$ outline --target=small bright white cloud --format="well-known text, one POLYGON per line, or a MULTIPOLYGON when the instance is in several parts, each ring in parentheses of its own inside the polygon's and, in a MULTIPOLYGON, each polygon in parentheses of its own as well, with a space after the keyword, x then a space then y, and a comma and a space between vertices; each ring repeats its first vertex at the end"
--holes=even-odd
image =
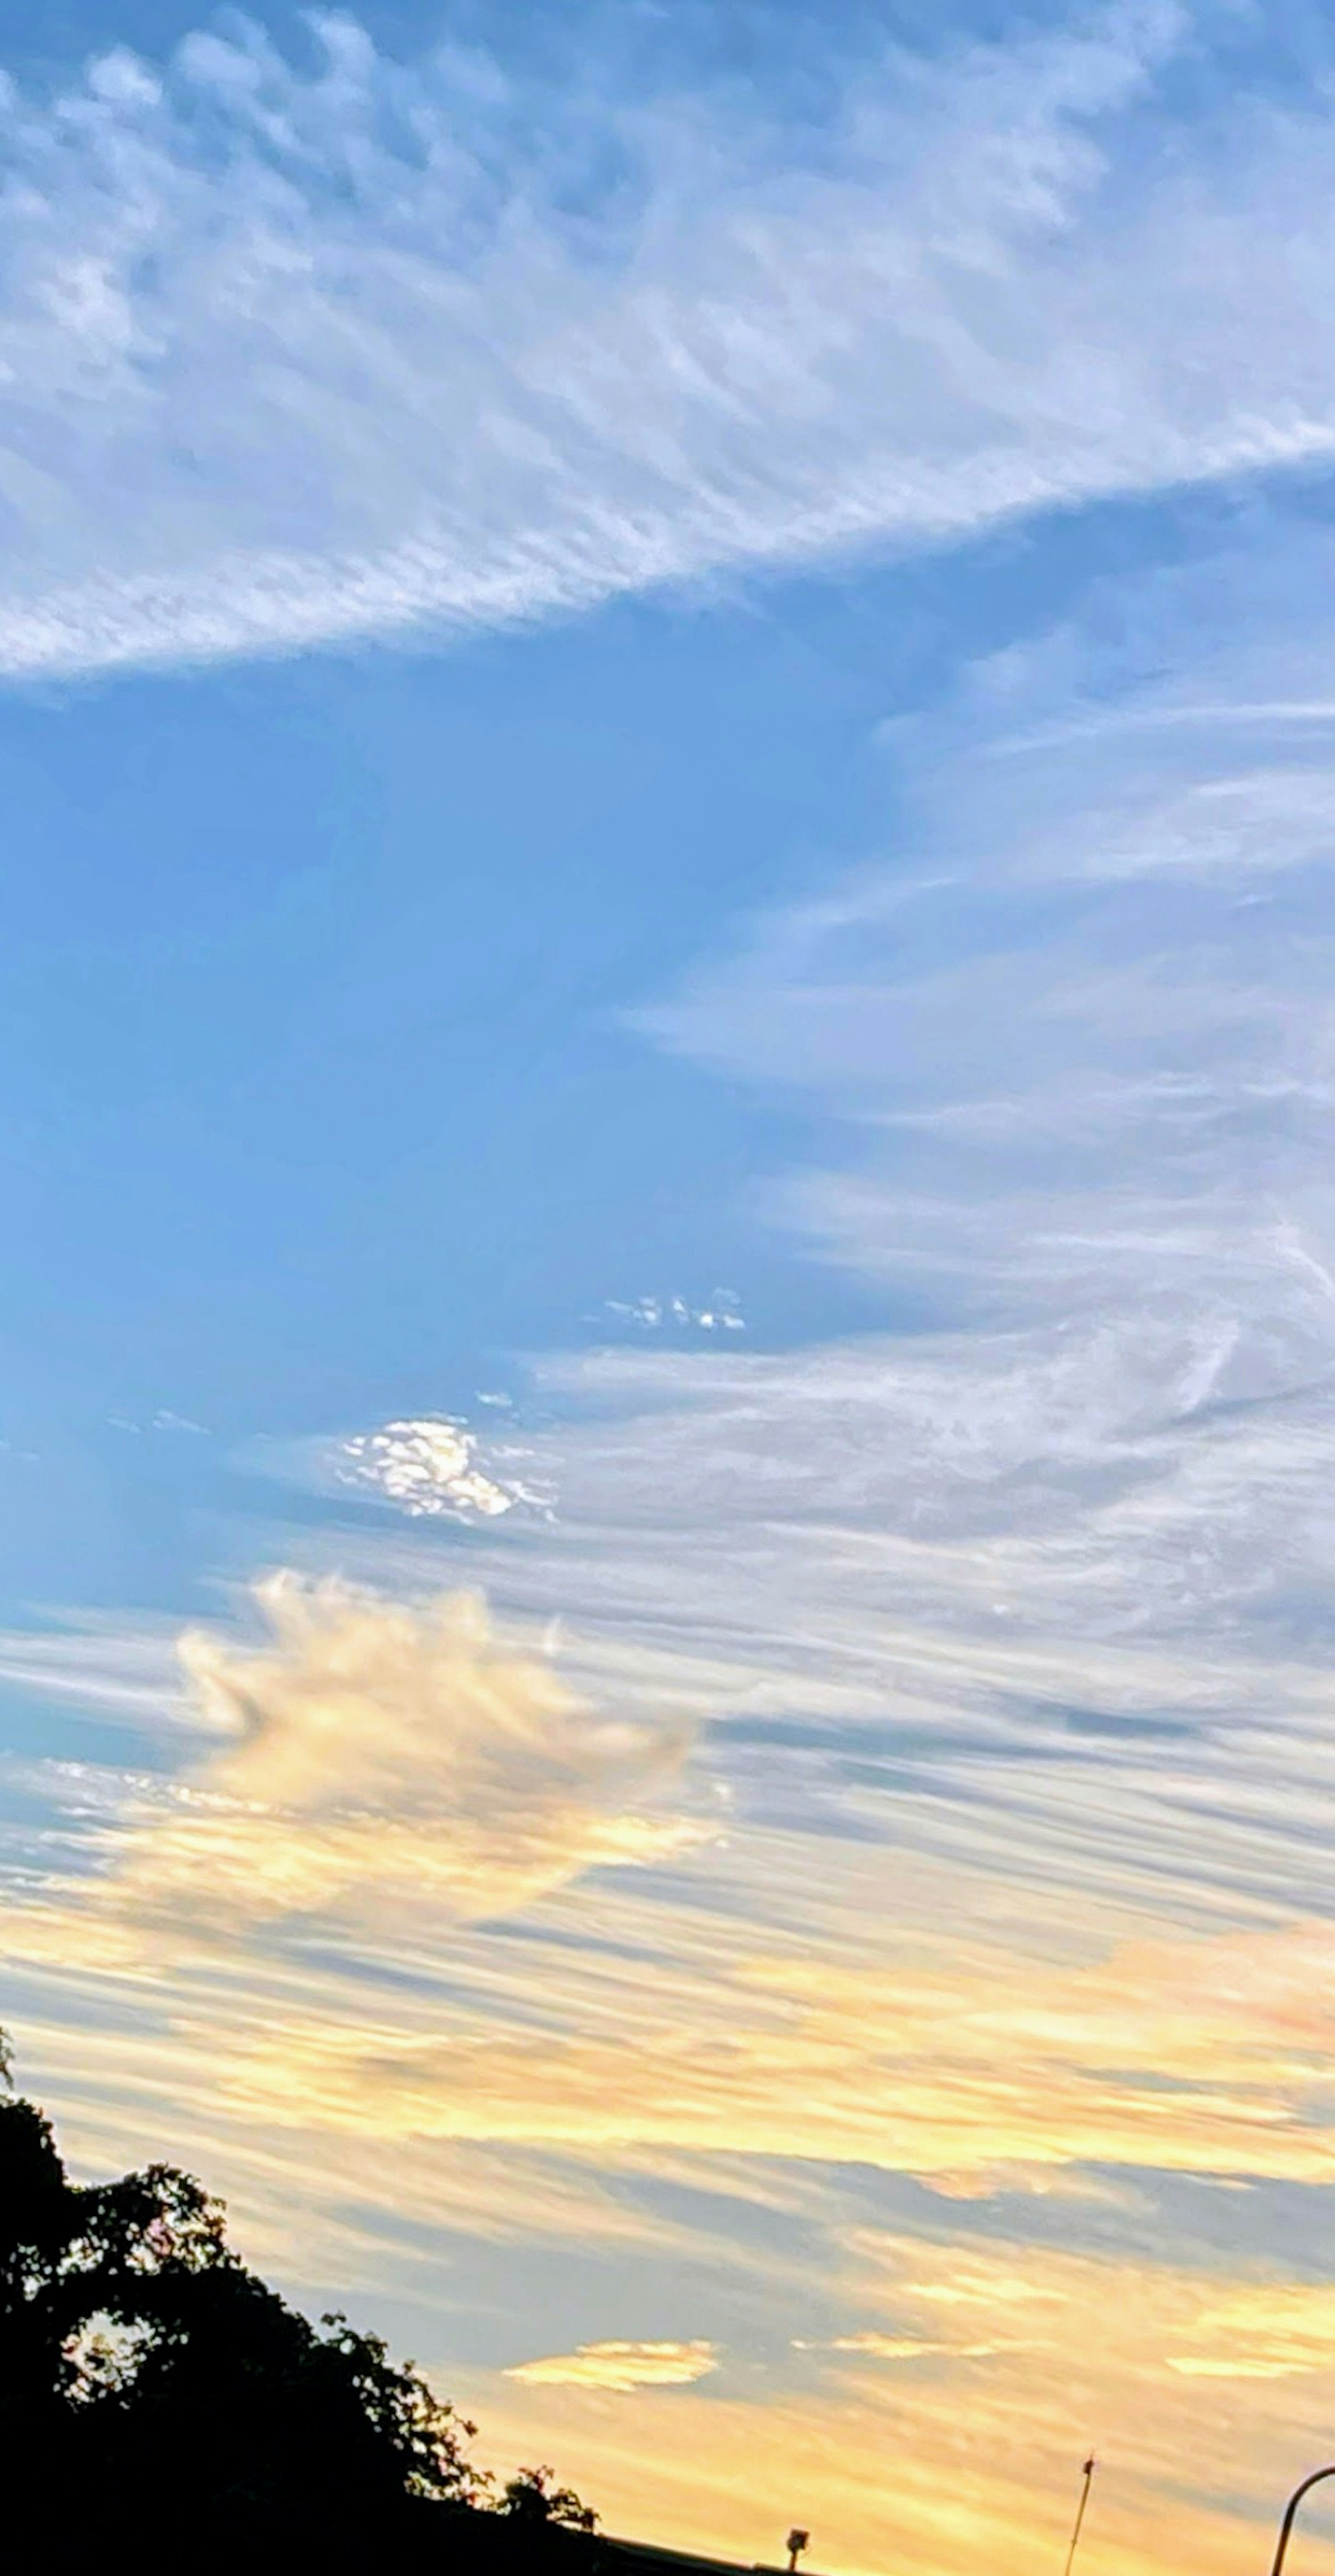
POLYGON ((671 1331, 713 1334, 741 1333, 746 1329, 738 1295, 730 1289, 717 1288, 705 1305, 695 1306, 678 1294, 667 1296, 647 1294, 631 1300, 606 1299, 602 1311, 617 1325, 647 1332, 671 1331))
POLYGON ((367 1486, 414 1517, 448 1517, 464 1521, 500 1518, 521 1504, 537 1509, 548 1508, 549 1495, 519 1480, 503 1481, 478 1465, 478 1437, 450 1417, 425 1417, 392 1421, 377 1431, 356 1435, 342 1444, 338 1474, 343 1483, 367 1486))

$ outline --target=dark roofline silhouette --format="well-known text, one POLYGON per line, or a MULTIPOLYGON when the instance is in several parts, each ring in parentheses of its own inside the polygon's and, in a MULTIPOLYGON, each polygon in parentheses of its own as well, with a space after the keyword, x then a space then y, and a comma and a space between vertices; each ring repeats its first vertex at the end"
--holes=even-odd
POLYGON ((736 2561, 624 2539, 609 2534, 602 2536, 602 2547, 627 2562, 627 2576, 634 2570, 643 2571, 643 2576, 653 2576, 653 2571, 662 2570, 664 2576, 787 2576, 786 2567, 777 2563, 736 2561))

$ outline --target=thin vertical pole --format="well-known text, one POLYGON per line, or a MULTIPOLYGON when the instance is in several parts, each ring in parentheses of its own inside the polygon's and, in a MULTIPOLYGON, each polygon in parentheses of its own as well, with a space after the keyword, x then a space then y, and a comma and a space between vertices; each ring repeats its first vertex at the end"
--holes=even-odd
POLYGON ((1096 2463, 1092 2454, 1083 2464, 1082 2475, 1082 2485, 1072 2535, 1065 2566, 1064 2576, 1070 2576, 1078 2545, 1096 2463))

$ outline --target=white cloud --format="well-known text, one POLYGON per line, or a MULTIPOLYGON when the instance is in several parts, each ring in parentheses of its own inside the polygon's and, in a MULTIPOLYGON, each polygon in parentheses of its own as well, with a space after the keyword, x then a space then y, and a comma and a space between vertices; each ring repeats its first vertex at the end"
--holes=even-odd
POLYGON ((1330 314, 1332 120, 1319 87, 1301 106, 1182 109, 1203 27, 1173 0, 1142 0, 1005 48, 866 55, 827 116, 804 121, 764 93, 657 97, 585 65, 558 94, 445 47, 400 65, 348 18, 316 19, 314 68, 288 63, 256 29, 189 38, 159 73, 120 50, 51 102, 5 93, 0 409, 0 669, 15 675, 72 672, 534 617, 731 567, 796 564, 848 546, 934 539, 1083 498, 1325 458, 1335 450, 1335 335, 1330 314), (1155 104, 1158 73, 1177 56, 1177 104, 1155 104))
POLYGON ((696 1308, 680 1295, 644 1294, 632 1300, 605 1299, 602 1313, 615 1325, 639 1332, 690 1332, 726 1335, 746 1331, 737 1293, 727 1289, 716 1289, 707 1304, 696 1308))
POLYGON ((448 1517, 462 1521, 493 1519, 509 1513, 518 1505, 546 1511, 551 1497, 520 1480, 503 1481, 478 1464, 478 1437, 451 1417, 435 1416, 391 1421, 377 1431, 355 1435, 341 1444, 335 1474, 348 1485, 367 1486, 414 1517, 448 1517))

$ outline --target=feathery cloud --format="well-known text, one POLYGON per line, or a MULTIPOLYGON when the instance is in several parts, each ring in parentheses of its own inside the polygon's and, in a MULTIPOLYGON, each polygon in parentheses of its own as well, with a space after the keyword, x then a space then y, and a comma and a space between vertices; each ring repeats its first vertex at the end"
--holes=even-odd
POLYGON ((935 539, 1080 499, 1328 457, 1335 449, 1335 344, 1322 287, 1331 252, 1329 106, 1319 92, 1292 109, 1183 110, 1200 23, 1172 0, 1139 0, 1006 45, 867 52, 828 111, 803 117, 763 83, 717 96, 587 66, 561 90, 445 44, 400 63, 347 15, 316 18, 313 65, 290 62, 255 25, 188 37, 163 66, 115 49, 58 98, 0 97, 5 178, 0 320, 10 357, 0 396, 0 505, 6 517, 0 670, 19 676, 300 647, 423 628, 467 628, 579 609, 622 593, 733 568, 794 565, 849 546, 935 539), (1174 63, 1173 107, 1155 107, 1155 80, 1174 63))
MULTIPOLYGON (((370 1919, 408 1904, 458 1919, 508 1912, 594 1865, 643 1861, 680 1847, 695 1829, 678 1815, 653 1813, 654 1796, 673 1781, 689 1748, 690 1727, 599 1715, 565 1685, 549 1660, 509 1648, 494 1634, 483 1602, 465 1593, 410 1607, 329 1582, 315 1587, 282 1573, 255 1587, 258 1604, 273 1631, 271 1642, 251 1652, 197 1630, 181 1639, 180 1657, 207 1724, 224 1740, 194 1774, 150 1793, 142 1782, 104 1838, 102 1875, 64 1892, 92 1948, 128 1958, 168 1926, 187 1944, 307 1915, 370 1919)), ((59 1908, 29 1926, 39 1956, 44 1918, 59 1948, 59 1908)))
POLYGON ((815 1819, 971 1857, 1033 1879, 1121 1888, 1170 1911, 1241 1896, 1319 1912, 1322 1834, 1335 1829, 1326 1579, 1335 1541, 1335 1105, 1330 916, 1335 715, 1322 696, 1330 557, 1319 532, 1282 533, 1227 560, 1201 568, 1103 586, 1081 626, 975 671, 952 709, 900 745, 912 841, 902 857, 755 924, 739 950, 640 1021, 652 1037, 738 1080, 802 1089, 822 1121, 811 1169, 776 1179, 766 1201, 775 1224, 929 1319, 915 1330, 780 1351, 622 1349, 548 1360, 538 1374, 562 1426, 535 1441, 535 1470, 561 1483, 561 1534, 478 1569, 520 1611, 558 1593, 574 1633, 698 1662, 701 1704, 726 1726, 737 1811, 796 1828, 815 1819), (1269 625, 1236 640, 1257 589, 1269 625))

